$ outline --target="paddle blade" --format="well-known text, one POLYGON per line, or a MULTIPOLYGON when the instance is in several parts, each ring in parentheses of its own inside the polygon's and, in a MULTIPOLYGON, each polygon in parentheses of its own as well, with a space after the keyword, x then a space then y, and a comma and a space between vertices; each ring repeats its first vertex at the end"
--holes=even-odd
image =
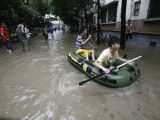
POLYGON ((86 83, 90 81, 91 79, 87 80, 84 81, 80 82, 79 81, 79 86, 81 86, 86 83))
POLYGON ((79 82, 79 86, 81 86, 86 83, 99 77, 107 73, 103 73, 101 74, 100 74, 92 78, 90 78, 81 82, 79 82))

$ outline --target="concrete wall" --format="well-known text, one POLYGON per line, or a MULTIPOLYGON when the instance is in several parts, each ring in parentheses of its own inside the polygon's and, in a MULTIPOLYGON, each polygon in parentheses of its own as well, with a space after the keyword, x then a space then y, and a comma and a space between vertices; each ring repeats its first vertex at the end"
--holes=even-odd
MULTIPOLYGON (((127 3, 126 17, 126 21, 131 18, 133 26, 135 32, 139 33, 156 34, 160 34, 160 19, 158 20, 147 20, 147 16, 149 7, 150 0, 141 0, 140 11, 139 16, 133 16, 133 14, 132 14, 134 10, 134 2, 139 1, 140 0, 128 0, 127 3), (131 10, 131 6, 132 8, 132 13, 131 10)), ((101 26, 102 30, 119 31, 120 31, 121 23, 121 17, 120 19, 121 13, 121 4, 122 0, 118 0, 119 4, 118 2, 117 15, 117 19, 115 24, 111 24, 107 23, 105 24, 101 24, 101 26)), ((111 2, 115 0, 106 0, 106 4, 110 3, 111 2)))
MULTIPOLYGON (((154 20, 147 20, 147 16, 149 7, 150 0, 141 0, 140 11, 139 15, 137 16, 133 16, 134 6, 134 2, 138 1, 140 0, 128 0, 127 3, 126 17, 126 21, 131 18, 134 30, 133 39, 131 40, 141 44, 149 46, 153 46, 159 48, 160 48, 160 19, 154 20)), ((119 37, 120 37, 121 19, 121 4, 122 0, 118 0, 119 4, 118 2, 117 14, 116 23, 107 23, 101 24, 101 29, 105 32, 110 35, 115 35, 119 37)), ((115 0, 106 0, 106 4, 107 4, 111 2, 115 0)))
MULTIPOLYGON (((150 0, 141 0, 140 11, 139 16, 133 16, 133 13, 131 19, 134 20, 147 19, 147 17, 149 6, 150 0)), ((138 0, 133 0, 133 2, 136 1, 138 0)), ((130 1, 131 0, 129 0, 129 1, 130 1)), ((128 11, 128 8, 127 9, 128 11)))
POLYGON ((114 1, 120 1, 118 0, 105 0, 105 3, 106 5, 114 1))
MULTIPOLYGON (((159 34, 160 36, 160 21, 153 21, 155 22, 149 21, 138 20, 134 20, 132 21, 134 32, 139 33, 154 34, 159 34)), ((121 22, 119 22, 121 21, 117 22, 114 24, 101 24, 101 29, 104 30, 116 31, 120 31, 121 26, 121 22)))
MULTIPOLYGON (((150 0, 141 0, 140 11, 139 15, 138 16, 134 16, 133 14, 134 8, 134 2, 138 1, 140 0, 127 0, 126 16, 126 20, 127 20, 131 18, 131 20, 137 20, 146 19, 147 17, 147 13, 149 6, 149 4, 150 0)), ((117 13, 117 21, 121 21, 121 4, 122 0, 119 0, 118 8, 117 13)))
POLYGON ((140 20, 136 20, 132 22, 134 27, 134 31, 137 32, 151 33, 156 34, 160 34, 160 20, 158 21, 153 21, 155 22, 151 21, 146 21, 140 20))
MULTIPOLYGON (((131 18, 133 20, 137 20, 146 19, 147 17, 147 13, 149 6, 150 0, 141 0, 141 3, 140 8, 140 12, 138 16, 134 16, 133 14, 134 8, 134 2, 140 1, 140 0, 127 0, 126 16, 126 20, 127 20, 131 18)), ((121 21, 121 8, 122 0, 105 0, 105 3, 106 5, 114 1, 118 1, 117 16, 117 20, 115 21, 119 22, 117 21, 121 21)))
MULTIPOLYGON (((137 33, 133 34, 133 39, 128 41, 131 41, 136 42, 143 45, 157 47, 155 48, 160 48, 160 36, 158 35, 154 35, 140 34, 135 34, 137 33)), ((118 37, 120 37, 120 32, 107 31, 103 31, 103 33, 113 36, 114 35, 118 37)))

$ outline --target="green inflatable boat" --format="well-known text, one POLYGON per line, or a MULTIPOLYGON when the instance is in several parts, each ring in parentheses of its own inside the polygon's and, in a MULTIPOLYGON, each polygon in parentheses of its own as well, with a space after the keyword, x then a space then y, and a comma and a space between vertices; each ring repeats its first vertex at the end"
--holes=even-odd
MULTIPOLYGON (((141 74, 140 70, 137 65, 138 64, 136 64, 132 66, 126 65, 120 68, 119 68, 118 72, 116 72, 114 71, 108 74, 105 74, 95 79, 94 80, 94 81, 106 86, 115 87, 123 87, 131 84, 138 79, 141 74)), ((90 62, 85 59, 75 52, 72 52, 72 51, 68 53, 68 61, 83 72, 88 76, 91 78, 92 78, 98 75, 103 74, 103 71, 90 62)), ((119 65, 123 63, 122 61, 116 60, 116 65, 119 65)))

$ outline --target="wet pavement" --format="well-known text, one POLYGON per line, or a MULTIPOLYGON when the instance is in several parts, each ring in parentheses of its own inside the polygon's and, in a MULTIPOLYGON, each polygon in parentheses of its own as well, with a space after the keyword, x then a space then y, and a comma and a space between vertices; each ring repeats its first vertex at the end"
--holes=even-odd
MULTIPOLYGON (((41 35, 33 39, 30 51, 26 53, 21 51, 19 43, 14 44, 15 51, 11 54, 7 54, 2 46, 0 49, 0 120, 160 120, 160 66, 160 49, 141 45, 133 42, 127 41, 127 49, 120 52, 121 55, 127 53, 130 59, 142 54, 142 59, 137 61, 141 69, 142 73, 141 78, 132 85, 122 88, 112 88, 103 86, 91 81, 80 87, 77 84, 88 77, 86 76, 70 64, 67 60, 67 54, 70 50, 74 50, 76 35, 65 32, 56 32, 54 40, 49 42, 49 43, 43 39, 41 35)), ((108 45, 104 43, 97 46, 98 49, 97 54, 108 45)))

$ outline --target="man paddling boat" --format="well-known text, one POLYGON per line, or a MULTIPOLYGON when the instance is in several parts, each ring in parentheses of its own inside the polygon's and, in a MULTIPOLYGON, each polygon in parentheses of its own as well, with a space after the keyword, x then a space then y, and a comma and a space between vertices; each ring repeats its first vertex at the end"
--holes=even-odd
MULTIPOLYGON (((114 66, 114 63, 116 59, 120 59, 118 60, 125 62, 129 61, 125 59, 119 57, 119 53, 118 53, 120 46, 120 39, 118 37, 114 36, 112 36, 109 41, 108 43, 109 47, 110 48, 105 49, 100 55, 94 63, 94 65, 100 68, 106 73, 110 73, 111 66, 114 66)), ((132 63, 134 62, 130 63, 128 64, 134 64, 132 63)))

